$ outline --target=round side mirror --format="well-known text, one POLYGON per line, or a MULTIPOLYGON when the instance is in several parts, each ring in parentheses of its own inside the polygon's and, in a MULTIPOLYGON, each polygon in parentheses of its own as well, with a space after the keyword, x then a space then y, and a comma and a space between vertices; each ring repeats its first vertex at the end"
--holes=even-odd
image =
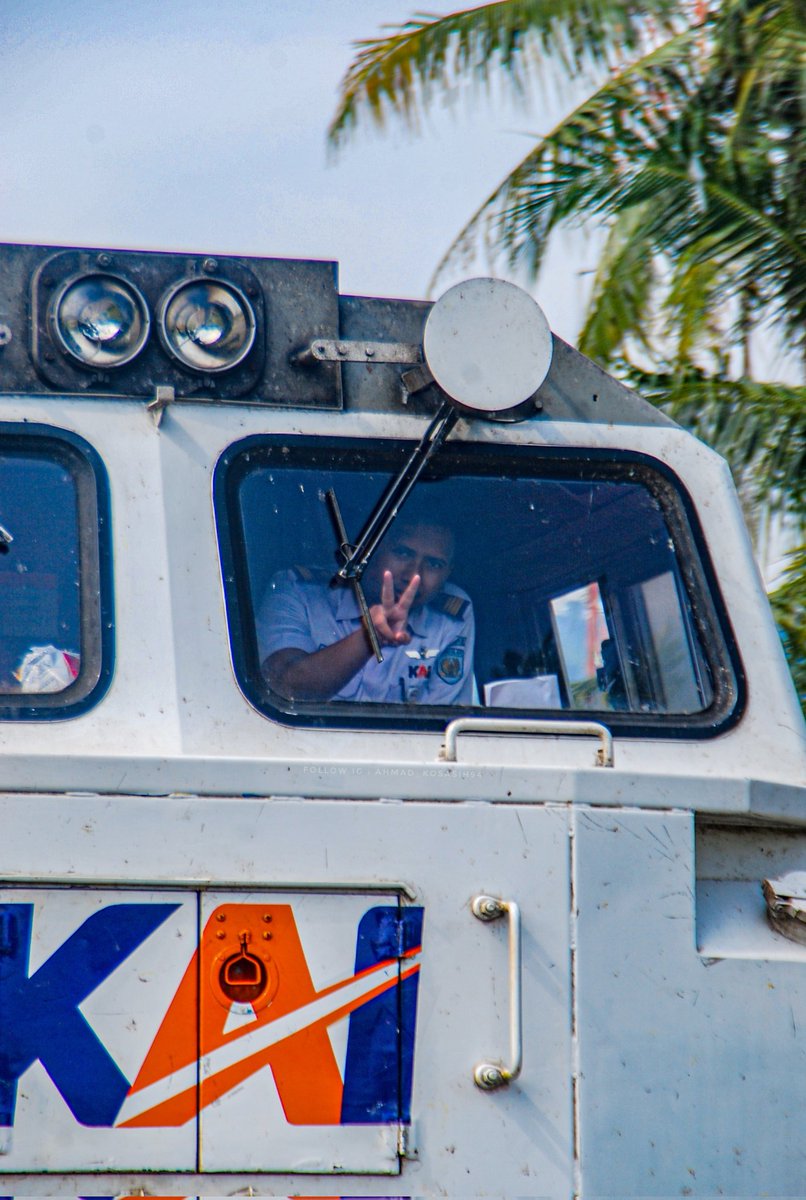
POLYGON ((546 317, 532 297, 514 284, 490 278, 476 278, 454 286, 435 302, 426 321, 423 344, 425 361, 436 382, 449 397, 463 407, 481 413, 502 414, 529 399, 546 378, 552 358, 552 336, 546 317))

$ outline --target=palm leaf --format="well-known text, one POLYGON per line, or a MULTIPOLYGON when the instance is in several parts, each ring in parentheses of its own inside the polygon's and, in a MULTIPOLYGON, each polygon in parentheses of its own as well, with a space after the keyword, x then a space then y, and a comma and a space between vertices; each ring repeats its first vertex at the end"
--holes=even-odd
POLYGON ((783 581, 769 597, 804 714, 806 714, 806 543, 790 556, 783 581))
POLYGON ((618 70, 541 139, 474 212, 438 264, 432 277, 436 281, 448 266, 464 256, 480 242, 536 275, 550 234, 563 220, 579 223, 613 210, 612 196, 622 186, 631 155, 643 154, 657 145, 657 130, 651 113, 659 86, 679 97, 688 87, 675 65, 691 51, 696 31, 687 30, 655 48, 628 66, 618 70), (647 110, 645 121, 624 120, 624 112, 647 110))
POLYGON ((680 15, 677 0, 654 0, 640 5, 633 0, 500 0, 443 16, 420 14, 379 37, 358 42, 356 57, 342 80, 339 104, 327 134, 332 144, 337 145, 355 128, 362 111, 379 127, 392 112, 414 126, 435 95, 450 89, 462 78, 485 85, 493 72, 501 73, 517 91, 522 91, 533 76, 547 70, 557 73, 578 73, 586 63, 609 66, 647 42, 650 15, 654 20, 654 30, 669 30, 680 15))
POLYGON ((728 459, 738 483, 749 491, 755 504, 764 504, 770 511, 788 512, 795 520, 806 522, 806 387, 706 376, 703 372, 677 373, 649 373, 629 365, 624 372, 630 383, 646 398, 662 407, 676 420, 695 432, 728 459))
POLYGON ((643 235, 643 226, 647 215, 645 207, 637 206, 618 215, 612 224, 595 273, 593 289, 584 324, 578 340, 579 350, 603 364, 608 363, 631 335, 644 351, 649 351, 648 311, 657 282, 653 249, 643 235))

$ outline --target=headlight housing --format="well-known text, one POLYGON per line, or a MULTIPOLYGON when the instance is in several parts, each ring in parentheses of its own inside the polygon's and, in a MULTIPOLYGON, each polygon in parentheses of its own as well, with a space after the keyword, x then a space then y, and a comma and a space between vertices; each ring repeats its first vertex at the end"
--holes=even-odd
POLYGON ((158 320, 159 335, 165 349, 186 368, 205 373, 215 373, 229 370, 241 363, 249 353, 255 340, 256 323, 253 309, 245 295, 231 283, 209 278, 198 278, 182 281, 167 293, 161 302, 158 320))
POLYGON ((100 370, 120 367, 132 361, 144 347, 149 335, 150 321, 147 304, 139 290, 130 282, 114 275, 98 272, 68 279, 54 296, 50 308, 50 321, 58 343, 74 359, 86 366, 100 370))

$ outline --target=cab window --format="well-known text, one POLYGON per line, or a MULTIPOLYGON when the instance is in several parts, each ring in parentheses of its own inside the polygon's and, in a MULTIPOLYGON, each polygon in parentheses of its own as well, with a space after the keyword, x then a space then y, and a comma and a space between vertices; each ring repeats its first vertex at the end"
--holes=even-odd
POLYGON ((242 688, 265 715, 284 721, 352 726, 412 723, 437 729, 462 710, 565 717, 589 713, 634 736, 711 735, 735 718, 741 706, 741 666, 690 502, 664 465, 635 454, 555 451, 459 443, 441 448, 407 498, 362 578, 367 602, 381 620, 383 666, 372 658, 364 630, 354 589, 336 577, 342 559, 332 497, 336 497, 348 542, 354 545, 411 447, 386 443, 262 438, 235 445, 218 464, 215 492, 234 661, 242 688), (389 640, 381 595, 384 572, 391 577, 390 610, 405 593, 415 570, 421 580, 414 602, 397 629, 405 634, 399 645, 389 640))
POLYGON ((100 697, 111 674, 111 593, 107 539, 108 517, 106 477, 100 460, 83 441, 70 434, 41 427, 0 425, 0 720, 75 716, 100 697))

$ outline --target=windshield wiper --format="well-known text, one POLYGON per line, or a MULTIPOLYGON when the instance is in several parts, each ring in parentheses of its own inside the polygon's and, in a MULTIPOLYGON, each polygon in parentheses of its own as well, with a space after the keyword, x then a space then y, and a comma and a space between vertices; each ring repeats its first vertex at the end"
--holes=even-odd
POLYGON ((361 579, 372 557, 417 481, 429 460, 444 442, 459 418, 459 413, 450 401, 445 399, 420 441, 372 511, 358 543, 354 546, 348 541, 334 489, 329 489, 327 496, 339 538, 339 552, 343 561, 336 574, 339 578, 351 584, 377 661, 382 662, 383 656, 361 583, 361 579))

